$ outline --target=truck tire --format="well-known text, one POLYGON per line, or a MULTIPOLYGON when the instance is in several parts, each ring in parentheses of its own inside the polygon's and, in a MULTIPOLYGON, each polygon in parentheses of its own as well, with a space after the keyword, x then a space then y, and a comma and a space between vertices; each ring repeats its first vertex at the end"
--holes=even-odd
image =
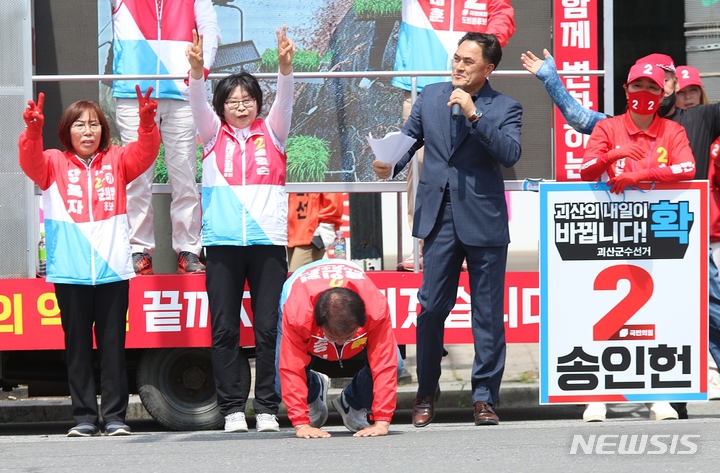
MULTIPOLYGON (((224 421, 217 404, 210 352, 203 348, 176 348, 172 349, 146 349, 139 362, 137 373, 138 392, 144 406, 150 415, 160 424, 172 430, 206 430, 222 428, 224 421)), ((243 394, 246 399, 250 390, 250 366, 246 356, 241 349, 239 355, 243 394)))

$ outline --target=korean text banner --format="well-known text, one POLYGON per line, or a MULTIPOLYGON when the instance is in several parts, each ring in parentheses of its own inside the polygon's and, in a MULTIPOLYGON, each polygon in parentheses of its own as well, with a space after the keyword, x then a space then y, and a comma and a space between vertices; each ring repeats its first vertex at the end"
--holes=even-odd
MULTIPOLYGON (((130 283, 130 301, 126 325, 126 348, 210 347, 211 343, 210 316, 204 275, 182 275, 157 274, 133 278, 130 283)), ((0 289, 0 350, 48 350, 65 348, 60 313, 52 284, 42 278, 26 279, 5 279, 0 289)), ((538 272, 511 272, 506 274, 505 301, 505 317, 506 337, 507 343, 538 343, 539 304, 538 272)), ((417 318, 420 308, 417 296, 422 274, 387 271, 369 271, 368 275, 387 298, 393 326, 398 344, 414 344, 417 318)), ((445 343, 472 343, 469 276, 466 272, 461 275, 456 302, 445 323, 445 343)), ((245 289, 240 316, 240 344, 244 347, 254 346, 253 317, 249 292, 245 289)))

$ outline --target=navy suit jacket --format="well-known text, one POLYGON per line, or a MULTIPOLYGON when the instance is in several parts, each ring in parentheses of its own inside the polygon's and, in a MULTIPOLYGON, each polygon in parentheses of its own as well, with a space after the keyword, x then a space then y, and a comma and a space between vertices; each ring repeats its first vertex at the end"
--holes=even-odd
POLYGON ((435 225, 442 204, 446 184, 450 190, 454 223, 460 240, 465 244, 475 246, 503 246, 509 243, 508 217, 501 166, 512 167, 521 157, 521 135, 522 107, 517 101, 493 90, 487 81, 475 100, 476 107, 484 115, 473 124, 462 114, 457 118, 463 122, 454 147, 451 139, 452 127, 456 126, 447 103, 453 89, 451 81, 426 86, 418 97, 401 132, 418 140, 395 166, 394 175, 400 172, 410 161, 418 149, 424 146, 424 159, 417 189, 413 228, 413 237, 426 238, 435 225))

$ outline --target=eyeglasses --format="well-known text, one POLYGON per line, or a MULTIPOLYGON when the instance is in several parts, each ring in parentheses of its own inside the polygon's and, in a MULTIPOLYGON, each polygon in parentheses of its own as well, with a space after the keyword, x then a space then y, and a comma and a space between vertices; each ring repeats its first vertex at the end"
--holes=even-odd
POLYGON ((235 110, 239 108, 240 104, 246 109, 250 108, 255 104, 255 100, 253 99, 248 99, 246 100, 239 101, 235 100, 230 100, 225 102, 225 105, 231 110, 235 110))
POLYGON ((324 338, 330 342, 333 343, 343 344, 346 343, 354 338, 356 334, 357 329, 356 327, 353 331, 346 334, 342 334, 340 335, 331 333, 325 328, 323 328, 324 338))
POLYGON ((80 122, 76 122, 71 127, 74 132, 79 134, 84 133, 87 127, 93 132, 99 131, 103 126, 98 122, 92 122, 88 123, 80 122))

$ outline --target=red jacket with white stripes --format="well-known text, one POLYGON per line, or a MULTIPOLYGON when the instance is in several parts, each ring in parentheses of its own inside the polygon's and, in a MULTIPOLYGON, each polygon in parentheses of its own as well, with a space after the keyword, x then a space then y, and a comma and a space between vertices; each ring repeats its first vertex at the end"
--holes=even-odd
POLYGON ((390 422, 396 406, 398 351, 386 298, 358 266, 347 261, 320 260, 297 269, 284 285, 280 303, 281 330, 280 336, 279 368, 282 396, 290 420, 294 426, 309 423, 308 393, 306 371, 313 355, 331 361, 349 359, 365 350, 373 379, 373 391, 372 414, 373 420, 390 422), (325 337, 322 329, 315 324, 313 313, 315 302, 321 293, 333 287, 346 287, 358 293, 366 305, 367 320, 365 325, 358 328, 355 336, 341 347, 329 342, 325 337))

